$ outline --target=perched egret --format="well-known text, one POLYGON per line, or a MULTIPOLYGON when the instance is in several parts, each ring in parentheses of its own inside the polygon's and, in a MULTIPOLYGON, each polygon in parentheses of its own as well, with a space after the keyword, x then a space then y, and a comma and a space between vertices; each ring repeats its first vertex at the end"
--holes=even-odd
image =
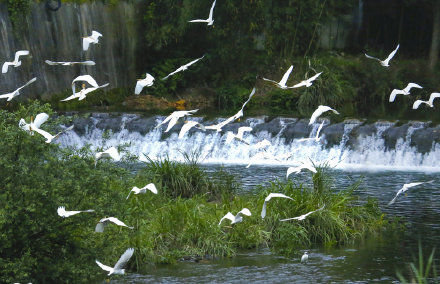
POLYGON ((95 260, 98 265, 104 270, 110 273, 107 274, 109 275, 114 274, 118 274, 122 275, 125 274, 125 269, 122 268, 126 266, 126 265, 132 256, 134 252, 134 248, 128 248, 124 253, 119 259, 118 261, 113 268, 105 265, 101 263, 97 260, 95 260))
POLYGON ((335 114, 339 114, 339 112, 327 106, 320 105, 313 113, 310 119, 309 124, 310 125, 314 123, 319 116, 325 112, 330 111, 334 112, 335 114))
POLYGON ((301 258, 301 262, 307 262, 309 257, 308 254, 308 253, 309 252, 305 251, 301 258))
POLYGON ((266 206, 267 202, 271 200, 271 198, 277 197, 280 198, 286 198, 292 200, 294 199, 292 198, 280 193, 270 193, 265 199, 265 201, 264 201, 261 213, 261 217, 264 219, 266 215, 266 206))
POLYGON ((167 117, 162 122, 158 124, 155 128, 157 128, 164 124, 168 122, 168 125, 166 130, 164 131, 167 132, 177 123, 177 121, 182 117, 191 115, 194 113, 198 111, 198 109, 194 109, 196 110, 184 111, 175 111, 172 113, 167 117))
POLYGON ((298 139, 298 142, 311 141, 319 142, 321 140, 322 136, 319 136, 320 133, 324 124, 324 120, 320 125, 316 133, 315 137, 311 138, 306 138, 298 139))
POLYGON ((60 101, 63 101, 61 102, 67 101, 74 100, 72 99, 77 99, 80 101, 86 98, 86 95, 90 93, 99 89, 107 87, 109 85, 108 83, 97 87, 95 87, 85 88, 85 84, 82 84, 82 89, 78 92, 77 92, 70 96, 60 101))
POLYGON ((134 227, 127 226, 127 225, 118 219, 114 217, 109 217, 107 218, 102 218, 98 223, 95 228, 95 232, 99 232, 100 233, 104 232, 105 227, 111 222, 119 226, 126 227, 130 229, 134 229, 134 227))
POLYGON ((317 171, 313 164, 309 163, 305 163, 297 167, 290 167, 287 169, 286 178, 288 178, 290 174, 294 173, 297 174, 301 172, 301 170, 306 169, 314 173, 318 172, 317 171))
POLYGON ((324 209, 325 205, 324 206, 318 209, 307 213, 297 217, 290 218, 279 220, 281 221, 298 220, 303 220, 310 215, 316 212, 320 211, 324 209))
POLYGON ((99 159, 104 158, 110 158, 114 160, 115 161, 120 161, 121 158, 119 154, 117 149, 114 147, 112 147, 102 152, 99 152, 95 154, 95 168, 99 159))
POLYGON ((214 8, 216 4, 216 0, 214 0, 210 9, 209 16, 207 19, 200 19, 192 20, 188 21, 191 22, 195 23, 198 22, 203 23, 207 23, 208 27, 209 26, 213 25, 214 22, 213 15, 214 8))
POLYGON ((389 67, 389 63, 390 61, 394 56, 399 48, 400 45, 398 44, 395 50, 394 49, 384 61, 383 59, 383 61, 377 58, 370 56, 365 53, 365 56, 368 58, 378 60, 381 65, 385 67, 389 67))
POLYGON ((204 128, 208 129, 215 130, 218 132, 222 131, 222 128, 226 125, 242 117, 243 117, 244 113, 243 112, 244 108, 246 105, 251 99, 255 93, 256 89, 254 87, 250 94, 248 100, 243 104, 241 109, 234 115, 230 117, 224 121, 216 125, 207 126, 204 128))
POLYGON ((95 44, 99 43, 99 37, 102 37, 102 34, 96 31, 92 31, 92 35, 87 37, 83 37, 83 50, 86 51, 88 50, 90 44, 95 44))
POLYGON ((289 77, 293 69, 293 65, 291 65, 287 71, 285 73, 282 78, 279 82, 277 82, 273 80, 265 78, 263 78, 263 80, 271 82, 278 86, 279 88, 284 89, 291 88, 286 85, 286 84, 289 77))
POLYGON ((21 65, 22 62, 19 60, 20 56, 30 55, 28 50, 20 50, 15 53, 15 56, 14 61, 10 62, 5 62, 2 67, 2 73, 4 74, 8 72, 8 70, 9 66, 16 67, 22 66, 21 65))
POLYGON ((322 73, 323 72, 321 72, 316 74, 310 78, 306 80, 301 81, 301 82, 289 88, 298 88, 304 86, 308 87, 312 86, 312 82, 318 78, 322 73))
POLYGON ((146 77, 143 79, 138 79, 136 85, 135 89, 135 93, 136 95, 140 94, 144 87, 149 87, 153 85, 154 83, 155 78, 151 75, 148 73, 146 73, 146 77))
POLYGON ((128 199, 131 193, 133 192, 135 194, 145 194, 147 190, 151 191, 152 193, 157 194, 158 192, 155 185, 152 183, 150 183, 145 186, 141 188, 136 187, 136 186, 132 188, 128 195, 126 199, 128 199))
POLYGON ((46 63, 49 65, 56 65, 69 66, 80 65, 91 66, 95 65, 95 62, 93 61, 74 62, 54 62, 49 60, 45 60, 45 64, 46 63))
POLYGON ((196 59, 182 66, 181 66, 177 69, 169 74, 163 78, 161 79, 164 80, 165 80, 169 77, 179 72, 181 72, 187 70, 189 66, 193 65, 195 63, 204 58, 204 56, 201 57, 196 59))
POLYGON ((2 99, 6 98, 8 100, 6 101, 11 101, 13 98, 18 96, 19 94, 20 96, 20 90, 29 85, 37 80, 37 78, 33 78, 24 85, 20 87, 14 91, 10 93, 6 94, 0 95, 0 99, 2 99))
POLYGON ((229 212, 223 217, 221 219, 218 225, 220 226, 222 222, 224 219, 228 219, 231 221, 231 225, 237 223, 239 223, 243 221, 243 219, 242 215, 251 216, 251 213, 249 209, 247 208, 243 208, 242 210, 237 213, 238 214, 234 216, 231 212, 229 212))
POLYGON ((195 127, 203 131, 206 131, 205 126, 195 121, 186 121, 184 125, 182 127, 179 133, 178 139, 182 139, 185 135, 191 128, 195 127))
POLYGON ((415 83, 408 83, 408 85, 403 89, 402 90, 394 89, 393 90, 390 95, 389 100, 389 102, 393 102, 398 94, 409 95, 410 93, 411 88, 423 88, 423 87, 415 83))
POLYGON ((66 211, 64 206, 59 206, 57 210, 58 215, 64 218, 71 217, 69 216, 75 215, 79 213, 86 212, 93 212, 95 211, 91 209, 82 211, 66 211))
POLYGON ((243 140, 243 138, 244 132, 248 132, 252 131, 252 128, 250 127, 242 127, 238 128, 238 131, 236 135, 229 131, 227 134, 226 140, 225 143, 228 144, 229 144, 235 139, 239 141, 248 145, 249 145, 249 143, 243 140))
POLYGON ((432 183, 433 181, 432 179, 431 181, 425 182, 418 182, 406 184, 402 185, 404 186, 399 190, 398 190, 395 196, 388 204, 388 205, 392 205, 395 201, 397 197, 401 194, 405 192, 410 188, 426 183, 432 183))
POLYGON ((413 105, 413 109, 416 109, 423 103, 427 105, 432 108, 433 107, 434 107, 433 103, 435 99, 440 97, 440 93, 431 93, 430 97, 428 101, 418 100, 415 101, 413 105))

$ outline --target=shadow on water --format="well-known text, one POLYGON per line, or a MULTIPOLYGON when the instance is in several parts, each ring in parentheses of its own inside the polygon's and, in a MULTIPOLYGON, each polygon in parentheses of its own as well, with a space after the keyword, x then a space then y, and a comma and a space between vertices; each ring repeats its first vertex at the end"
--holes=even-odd
MULTIPOLYGON (((159 265, 146 268, 142 274, 131 274, 112 281, 114 283, 239 283, 247 282, 262 283, 285 283, 289 282, 300 283, 398 283, 396 276, 397 270, 407 276, 409 272, 409 263, 415 260, 417 252, 419 239, 424 250, 424 255, 428 255, 434 247, 440 243, 440 175, 433 173, 429 174, 417 172, 360 172, 334 171, 334 189, 343 188, 362 178, 363 182, 357 194, 363 198, 373 197, 378 199, 381 209, 390 217, 399 217, 406 225, 406 230, 397 234, 385 233, 379 238, 369 239, 359 242, 354 245, 335 248, 304 248, 294 257, 288 258, 273 254, 267 249, 245 251, 232 258, 223 258, 193 262, 183 261, 173 265, 159 265), (400 196, 392 207, 387 205, 404 183, 433 180, 436 182, 408 190, 407 196, 400 196), (305 249, 309 250, 309 263, 301 263, 300 259, 305 249)), ((254 166, 244 171, 242 166, 224 166, 223 169, 232 173, 242 182, 244 191, 250 192, 258 185, 277 178, 285 179, 286 167, 254 166)), ((311 177, 309 172, 303 172, 291 178, 300 183, 311 184, 311 177)), ((219 169, 220 165, 204 165, 209 174, 219 169)))

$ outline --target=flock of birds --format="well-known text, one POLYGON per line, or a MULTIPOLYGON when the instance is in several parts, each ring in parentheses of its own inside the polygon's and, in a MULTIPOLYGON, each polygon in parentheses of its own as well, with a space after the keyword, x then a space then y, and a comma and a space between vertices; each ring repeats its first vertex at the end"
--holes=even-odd
MULTIPOLYGON (((213 130, 220 132, 228 124, 240 119, 244 115, 243 111, 257 90, 253 88, 248 98, 237 113, 217 124, 205 126, 196 121, 185 121, 177 137, 183 138, 191 128, 196 128, 202 131, 213 130)), ((72 95, 61 101, 67 101, 75 99, 81 100, 85 99, 87 94, 110 85, 108 84, 99 85, 91 75, 82 75, 75 78, 72 82, 72 95), (83 82, 81 89, 77 93, 75 85, 79 82, 83 82), (90 84, 88 89, 84 83, 90 84)), ((73 129, 73 125, 54 135, 40 128, 49 117, 46 113, 40 113, 28 123, 22 118, 19 122, 19 127, 33 135, 35 131, 46 139, 45 143, 50 143, 62 134, 73 129)), ((255 157, 281 159, 266 152, 267 147, 271 145, 270 141, 264 140, 252 145, 244 140, 244 133, 252 131, 251 127, 239 127, 237 134, 227 132, 226 145, 235 140, 262 150, 255 157)), ((264 78, 263 80, 272 83, 278 88, 287 89, 313 86, 314 81, 323 73, 317 73, 313 76, 294 85, 288 87, 287 82, 293 69, 293 65, 287 69, 280 81, 264 78)), ((134 253, 134 248, 128 248, 113 267, 107 266, 96 260, 97 265, 109 273, 108 275, 125 273, 124 268, 134 253)), ((155 128, 167 124, 166 132, 170 131, 180 119, 192 115, 198 111, 198 109, 186 111, 174 111, 160 123, 155 128)), ((102 233, 107 225, 111 223, 134 230, 116 217, 106 217, 99 220, 95 228, 95 232, 102 233)), ((235 215, 230 212, 220 219, 219 227, 226 218, 233 224, 243 222, 243 216, 252 216, 249 208, 244 208, 235 215)), ((115 146, 103 151, 95 154, 95 168, 99 159, 106 158, 118 161, 122 158, 115 146)), ((20 57, 29 55, 29 50, 16 51, 14 60, 10 62, 5 62, 2 67, 2 73, 7 73, 10 67, 21 67, 20 57)), ((155 78, 147 72, 145 78, 137 80, 134 93, 139 95, 145 87, 154 85, 155 78)), ((288 167, 286 175, 286 179, 292 174, 296 174, 305 169, 315 173, 317 172, 313 161, 296 167, 288 167)), ((328 106, 320 105, 313 113, 310 118, 309 125, 313 124, 319 116, 329 111, 339 115, 338 111, 328 106)), ((83 38, 83 50, 87 51, 91 44, 97 44, 102 34, 93 30, 91 35, 83 38)), ((156 186, 151 183, 142 188, 133 187, 128 194, 127 199, 133 194, 145 194, 149 191, 154 194, 158 193, 156 186)), ((294 199, 281 193, 270 193, 265 199, 262 207, 261 216, 262 220, 266 217, 267 203, 273 198, 294 199)), ((409 95, 412 88, 422 88, 419 84, 409 83, 407 87, 401 90, 393 90, 388 101, 393 102, 398 94, 409 95)), ((46 60, 46 64, 66 66, 81 65, 91 66, 95 65, 95 61, 71 62, 57 62, 46 60)), ((95 211, 91 209, 82 211, 67 211, 63 205, 56 210, 59 216, 65 218, 82 213, 95 211)), ((433 181, 417 182, 406 184, 397 192, 395 197, 388 204, 393 204, 398 196, 413 187, 426 183, 432 183, 433 181)), ((186 71, 190 66, 205 58, 203 56, 183 65, 161 79, 165 80, 176 73, 186 71)), ((194 23, 206 23, 209 27, 214 23, 213 14, 216 2, 215 0, 211 7, 208 18, 188 21, 194 23)), ((20 90, 36 81, 35 77, 12 93, 0 95, 9 102, 20 94, 20 90)), ((325 204, 321 207, 300 216, 279 220, 284 222, 293 220, 302 221, 312 214, 324 210, 325 204)), ((412 108, 416 109, 423 103, 431 107, 435 98, 440 97, 440 93, 432 93, 428 101, 416 100, 412 108)), ((382 66, 387 67, 399 48, 399 44, 396 49, 392 51, 386 59, 382 60, 365 54, 367 58, 378 60, 382 66)), ((320 132, 325 122, 321 122, 315 137, 299 139, 299 142, 309 141, 321 142, 320 132)), ((149 159, 141 152, 138 160, 148 163, 149 159)), ((301 258, 301 262, 309 260, 307 250, 301 258)))

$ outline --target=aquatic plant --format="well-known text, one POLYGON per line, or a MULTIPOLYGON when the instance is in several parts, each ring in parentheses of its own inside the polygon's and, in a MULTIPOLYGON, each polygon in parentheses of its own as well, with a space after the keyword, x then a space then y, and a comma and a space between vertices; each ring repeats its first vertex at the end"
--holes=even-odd
POLYGON ((417 283, 422 284, 433 283, 436 281, 440 280, 437 274, 437 270, 434 259, 435 253, 435 247, 431 252, 425 264, 424 260, 421 242, 419 240, 418 253, 418 259, 414 262, 409 263, 410 271, 410 282, 398 271, 396 273, 399 280, 403 283, 417 283))

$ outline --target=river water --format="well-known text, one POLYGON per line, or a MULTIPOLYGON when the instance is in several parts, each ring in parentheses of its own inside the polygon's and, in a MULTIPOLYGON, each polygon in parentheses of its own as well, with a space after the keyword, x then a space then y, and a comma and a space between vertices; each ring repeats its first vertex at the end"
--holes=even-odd
MULTIPOLYGON (((301 263, 300 259, 304 250, 300 250, 296 256, 285 257, 270 253, 269 249, 242 251, 236 257, 193 262, 184 261, 173 265, 161 265, 148 267, 142 274, 129 274, 123 278, 113 279, 112 283, 290 283, 397 283, 396 270, 409 277, 409 263, 416 260, 420 240, 426 259, 432 248, 440 244, 440 177, 438 173, 409 172, 401 171, 350 171, 333 170, 335 191, 363 178, 363 182, 357 193, 363 199, 369 196, 377 198, 381 208, 389 217, 398 216, 406 225, 406 230, 397 236, 384 234, 381 238, 368 239, 348 246, 333 248, 316 247, 306 248, 309 252, 309 263, 301 263), (400 195, 393 206, 386 206, 405 182, 434 180, 433 184, 426 184, 409 190, 407 196, 400 195)), ((222 166, 242 182, 244 191, 253 191, 255 186, 279 178, 285 178, 286 167, 277 166, 252 166, 246 170, 243 165, 222 166)), ((311 183, 311 176, 307 171, 292 177, 298 183, 311 183)), ((206 170, 212 174, 221 166, 218 165, 205 165, 206 170)))

